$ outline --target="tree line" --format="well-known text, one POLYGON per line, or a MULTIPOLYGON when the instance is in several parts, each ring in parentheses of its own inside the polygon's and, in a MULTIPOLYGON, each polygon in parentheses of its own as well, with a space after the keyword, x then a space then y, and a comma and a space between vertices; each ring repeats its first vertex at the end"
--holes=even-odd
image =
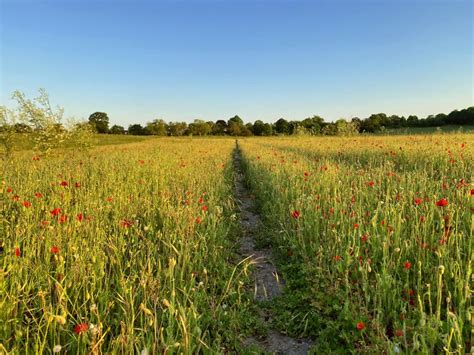
POLYGON ((156 119, 143 126, 139 124, 130 124, 127 130, 122 126, 114 125, 109 128, 109 119, 107 114, 103 112, 95 112, 89 118, 89 122, 98 133, 169 136, 183 136, 187 135, 200 136, 210 135, 221 136, 227 135, 234 136, 249 136, 296 135, 302 134, 311 135, 349 135, 361 133, 374 133, 386 129, 391 129, 415 127, 438 127, 448 125, 474 125, 474 106, 460 110, 455 110, 447 114, 442 113, 424 118, 418 118, 415 114, 407 117, 382 113, 373 114, 364 119, 355 117, 350 120, 340 119, 334 122, 327 122, 321 117, 316 115, 300 121, 291 121, 281 118, 273 123, 265 123, 259 119, 252 123, 246 123, 237 115, 227 120, 207 121, 195 119, 192 123, 180 122, 166 122, 161 119, 156 119))
POLYGON ((91 114, 86 122, 77 122, 67 128, 61 121, 63 110, 59 109, 55 114, 50 106, 48 94, 44 89, 40 89, 40 96, 31 100, 18 91, 14 92, 12 97, 17 103, 17 108, 12 110, 0 105, 0 137, 3 141, 5 136, 9 136, 13 133, 48 132, 49 135, 63 135, 69 132, 85 132, 89 130, 104 134, 156 135, 161 136, 204 136, 209 135, 222 136, 226 135, 237 136, 308 135, 351 135, 361 133, 373 133, 385 130, 409 127, 438 127, 446 125, 474 125, 474 106, 459 110, 454 110, 448 114, 441 113, 423 118, 418 118, 415 114, 407 117, 382 113, 373 114, 366 118, 362 119, 355 117, 349 120, 341 119, 334 122, 326 122, 322 117, 317 115, 298 121, 281 118, 272 123, 266 123, 258 119, 253 123, 246 123, 237 115, 226 120, 208 121, 196 119, 192 123, 180 122, 166 122, 161 119, 152 120, 144 125, 138 124, 130 124, 126 130, 123 126, 115 125, 109 126, 110 121, 106 112, 95 112, 91 114))

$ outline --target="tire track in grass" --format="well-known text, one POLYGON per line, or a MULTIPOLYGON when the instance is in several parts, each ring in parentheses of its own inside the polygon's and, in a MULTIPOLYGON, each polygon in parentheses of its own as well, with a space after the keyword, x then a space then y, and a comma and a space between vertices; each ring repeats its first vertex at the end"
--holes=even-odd
MULTIPOLYGON (((236 174, 235 185, 235 194, 238 203, 240 214, 240 222, 243 234, 240 240, 239 250, 243 257, 250 258, 255 267, 252 277, 254 281, 253 292, 254 300, 257 304, 263 301, 270 301, 274 298, 282 294, 284 286, 284 281, 277 271, 272 255, 272 251, 270 247, 260 248, 256 248, 256 234, 262 223, 260 216, 255 210, 255 201, 246 185, 241 160, 241 152, 236 140, 236 148, 234 152, 234 166, 236 174)), ((267 329, 267 333, 263 339, 255 337, 250 337, 244 340, 244 345, 249 347, 255 345, 262 349, 263 351, 271 353, 299 355, 308 353, 311 343, 308 339, 298 339, 287 336, 275 330, 271 329, 273 315, 267 311, 262 310, 260 316, 261 321, 267 329)))

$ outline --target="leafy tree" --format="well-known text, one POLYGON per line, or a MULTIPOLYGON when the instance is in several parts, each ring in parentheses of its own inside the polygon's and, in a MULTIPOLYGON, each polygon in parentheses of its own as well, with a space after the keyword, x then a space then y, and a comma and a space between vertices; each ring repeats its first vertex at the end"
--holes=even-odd
POLYGON ((229 135, 234 136, 238 136, 242 135, 243 127, 244 127, 243 124, 239 124, 238 122, 229 120, 228 127, 227 131, 229 135))
POLYGON ((146 127, 147 131, 148 134, 153 135, 163 136, 167 135, 167 125, 165 121, 161 119, 156 119, 152 121, 147 123, 146 127))
POLYGON ((203 136, 209 134, 212 130, 210 125, 206 122, 202 120, 196 119, 195 121, 188 126, 188 133, 191 135, 203 136))
POLYGON ((131 124, 133 125, 129 125, 128 130, 128 134, 133 135, 145 135, 146 133, 145 129, 139 124, 131 124))
POLYGON ((361 127, 362 121, 360 118, 356 117, 355 117, 351 119, 351 124, 352 122, 354 126, 357 130, 359 132, 361 131, 361 127))
POLYGON ((250 123, 246 123, 243 130, 242 131, 242 135, 245 136, 252 136, 253 134, 253 124, 249 122, 250 123))
POLYGON ((264 122, 260 120, 256 120, 253 125, 253 134, 256 136, 261 136, 265 135, 263 134, 265 127, 264 129, 265 125, 264 122))
POLYGON ((324 125, 324 119, 319 116, 315 115, 316 116, 309 117, 305 119, 301 122, 303 126, 308 133, 312 135, 316 135, 321 133, 322 128, 324 125))
POLYGON ((237 115, 235 115, 235 116, 231 118, 228 120, 228 124, 231 124, 229 123, 234 122, 240 125, 241 126, 245 125, 244 124, 243 120, 237 115))
POLYGON ((337 135, 337 127, 335 123, 329 122, 331 123, 326 123, 322 129, 322 134, 327 135, 328 135, 332 136, 337 135))
POLYGON ((43 89, 39 89, 39 96, 33 99, 27 99, 23 93, 15 91, 11 97, 17 102, 17 110, 12 114, 16 116, 24 123, 28 122, 34 132, 33 138, 35 143, 35 150, 45 154, 50 154, 51 150, 60 146, 67 138, 67 133, 61 123, 64 113, 64 109, 60 107, 53 109, 50 102, 48 93, 43 89))
POLYGON ((418 125, 419 121, 418 117, 415 115, 410 115, 407 120, 407 126, 412 127, 414 127, 418 125))
POLYGON ((89 116, 89 121, 92 126, 93 126, 97 133, 108 133, 109 118, 107 114, 108 113, 100 112, 95 112, 89 116))
POLYGON ((115 125, 113 125, 110 129, 110 133, 113 134, 120 135, 125 134, 125 130, 123 126, 115 125))
POLYGON ((188 126, 186 122, 172 122, 168 124, 168 134, 171 136, 182 136, 186 133, 187 129, 188 126))
POLYGON ((290 128, 289 123, 283 118, 279 118, 275 123, 275 129, 276 133, 281 134, 289 134, 290 132, 290 128))
POLYGON ((263 130, 262 135, 265 136, 271 136, 273 134, 272 125, 268 123, 265 123, 263 127, 263 130))
POLYGON ((225 135, 227 132, 228 126, 226 121, 222 120, 217 120, 219 121, 216 121, 212 128, 212 134, 215 135, 225 135))
POLYGON ((233 136, 240 136, 244 134, 248 129, 245 128, 243 120, 237 115, 235 115, 235 116, 229 119, 227 123, 227 133, 233 136))
POLYGON ((343 119, 340 119, 335 122, 336 130, 336 134, 340 136, 347 136, 354 135, 358 133, 357 125, 355 123, 351 122, 347 122, 347 121, 343 119))

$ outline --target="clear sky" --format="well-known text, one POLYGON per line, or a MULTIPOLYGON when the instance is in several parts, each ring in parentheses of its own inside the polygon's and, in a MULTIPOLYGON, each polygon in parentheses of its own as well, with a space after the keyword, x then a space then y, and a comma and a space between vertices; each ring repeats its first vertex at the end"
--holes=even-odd
POLYGON ((227 119, 238 113, 246 122, 260 119, 269 123, 281 117, 298 120, 316 114, 329 121, 357 116, 363 118, 375 112, 404 115, 416 114, 422 117, 432 113, 447 112, 473 105, 473 1, 451 0, 440 1, 428 0, 239 1, 209 0, 172 1, 118 0, 0 0, 1 55, 0 104, 11 106, 10 95, 16 88, 32 97, 41 86, 49 92, 53 103, 63 106, 67 116, 86 118, 94 111, 108 112, 112 124, 144 123, 156 118, 172 121, 191 121, 196 118, 208 120, 227 119))

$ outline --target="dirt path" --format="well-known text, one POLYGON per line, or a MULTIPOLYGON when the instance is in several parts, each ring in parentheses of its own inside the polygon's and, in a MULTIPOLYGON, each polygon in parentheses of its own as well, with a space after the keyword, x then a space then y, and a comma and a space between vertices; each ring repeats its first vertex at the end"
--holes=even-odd
MULTIPOLYGON (((261 224, 260 215, 256 212, 254 199, 245 184, 241 163, 241 154, 237 145, 234 155, 234 166, 236 170, 235 192, 240 212, 240 221, 243 232, 243 236, 240 241, 240 252, 243 257, 250 257, 255 266, 255 271, 252 276, 254 280, 254 286, 253 290, 255 302, 269 301, 283 292, 284 281, 278 273, 275 267, 272 256, 272 252, 270 248, 257 249, 255 245, 255 235, 261 224)), ((305 339, 298 339, 289 337, 271 329, 272 315, 262 310, 261 320, 268 330, 265 338, 259 340, 255 337, 251 337, 245 340, 244 344, 248 346, 253 345, 259 346, 263 351, 271 353, 299 355, 308 353, 311 342, 305 339)))

